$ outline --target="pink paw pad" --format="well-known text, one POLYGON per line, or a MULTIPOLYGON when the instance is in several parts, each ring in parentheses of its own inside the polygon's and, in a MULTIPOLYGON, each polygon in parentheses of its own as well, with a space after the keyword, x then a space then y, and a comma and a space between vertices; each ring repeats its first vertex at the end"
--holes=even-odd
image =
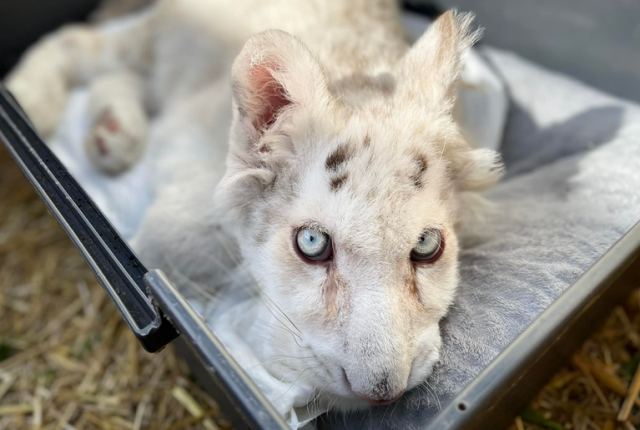
POLYGON ((106 107, 97 117, 86 142, 86 148, 90 159, 100 170, 112 174, 116 174, 128 169, 142 154, 144 143, 144 136, 132 129, 132 124, 127 122, 130 118, 117 116, 113 109, 106 107))
POLYGON ((109 108, 101 114, 96 122, 101 126, 102 126, 111 133, 115 133, 121 130, 120 124, 117 120, 109 108))
POLYGON ((102 137, 98 136, 96 136, 94 141, 95 141, 96 146, 100 155, 105 156, 109 154, 109 152, 106 143, 102 137))
POLYGON ((110 153, 106 137, 104 134, 111 135, 118 133, 121 129, 120 124, 113 114, 110 108, 100 114, 96 120, 94 128, 94 142, 99 155, 104 156, 108 156, 110 153))

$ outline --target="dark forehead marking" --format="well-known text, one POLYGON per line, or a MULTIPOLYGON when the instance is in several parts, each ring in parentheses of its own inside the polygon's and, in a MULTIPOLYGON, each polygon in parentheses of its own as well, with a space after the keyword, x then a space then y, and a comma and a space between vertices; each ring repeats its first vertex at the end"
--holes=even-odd
POLYGON ((347 174, 343 174, 341 175, 336 177, 332 177, 330 183, 331 190, 335 192, 341 188, 348 177, 348 175, 347 174))
POLYGON ((363 141, 363 145, 366 149, 367 148, 369 147, 371 143, 371 139, 369 135, 366 135, 363 141))
POLYGON ((331 171, 335 171, 353 155, 350 147, 346 144, 340 144, 327 158, 325 162, 325 166, 327 170, 331 171))
POLYGON ((414 162, 415 166, 414 171, 409 177, 413 184, 417 189, 422 189, 424 186, 424 174, 427 169, 428 165, 428 161, 425 155, 420 153, 416 153, 414 157, 414 162))

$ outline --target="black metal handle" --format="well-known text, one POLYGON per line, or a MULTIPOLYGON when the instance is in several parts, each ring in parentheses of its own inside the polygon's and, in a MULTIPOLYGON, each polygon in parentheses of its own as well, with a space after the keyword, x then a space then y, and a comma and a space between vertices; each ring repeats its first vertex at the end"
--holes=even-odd
POLYGON ((157 351, 179 335, 156 307, 146 293, 144 279, 147 270, 90 198, 36 133, 9 92, 0 83, 0 138, 50 210, 76 245, 119 310, 125 320, 146 350, 152 352, 157 351))

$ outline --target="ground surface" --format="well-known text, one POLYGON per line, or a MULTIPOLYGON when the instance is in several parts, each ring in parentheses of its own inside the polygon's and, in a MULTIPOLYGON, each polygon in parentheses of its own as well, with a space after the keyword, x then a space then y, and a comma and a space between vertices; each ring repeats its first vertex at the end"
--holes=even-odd
POLYGON ((154 356, 145 352, 123 322, 79 254, 10 160, 6 151, 0 146, 0 430, 32 429, 159 429, 220 428, 226 426, 215 403, 194 384, 170 348, 154 356))
MULTIPOLYGON (((0 429, 176 429, 226 427, 215 403, 189 380, 188 373, 170 348, 156 355, 146 354, 125 326, 81 257, 16 168, 4 149, 0 147, 0 429)), ((640 415, 635 407, 626 422, 620 424, 616 419, 640 359, 640 294, 634 294, 626 305, 615 310, 606 325, 592 336, 568 365, 557 373, 539 395, 514 423, 515 429, 629 429, 640 423, 640 415)))
POLYGON ((637 366, 640 361, 640 291, 636 290, 623 306, 616 308, 603 326, 596 331, 592 336, 560 371, 556 373, 526 410, 516 419, 513 428, 541 429, 558 430, 562 429, 591 430, 635 429, 640 424, 640 401, 638 401, 638 391, 640 387, 640 373, 637 366), (624 408, 625 399, 629 404, 630 408, 624 408))

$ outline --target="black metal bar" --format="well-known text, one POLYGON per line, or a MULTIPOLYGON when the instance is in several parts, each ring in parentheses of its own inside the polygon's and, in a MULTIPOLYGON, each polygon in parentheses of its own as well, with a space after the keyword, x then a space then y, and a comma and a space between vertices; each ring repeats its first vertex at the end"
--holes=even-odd
POLYGON ((266 398, 235 361, 217 338, 213 335, 204 322, 195 312, 160 270, 153 270, 146 275, 145 280, 150 291, 176 328, 180 331, 182 339, 188 341, 190 348, 194 351, 209 374, 235 407, 235 411, 225 411, 226 415, 232 412, 234 416, 240 417, 249 428, 262 429, 288 429, 287 424, 266 398))
POLYGON ((0 138, 52 213, 78 248, 96 275, 100 283, 115 303, 128 325, 138 338, 145 349, 151 352, 159 350, 177 336, 176 332, 154 305, 145 293, 144 276, 147 270, 134 254, 86 193, 36 133, 9 92, 0 84, 0 138))

